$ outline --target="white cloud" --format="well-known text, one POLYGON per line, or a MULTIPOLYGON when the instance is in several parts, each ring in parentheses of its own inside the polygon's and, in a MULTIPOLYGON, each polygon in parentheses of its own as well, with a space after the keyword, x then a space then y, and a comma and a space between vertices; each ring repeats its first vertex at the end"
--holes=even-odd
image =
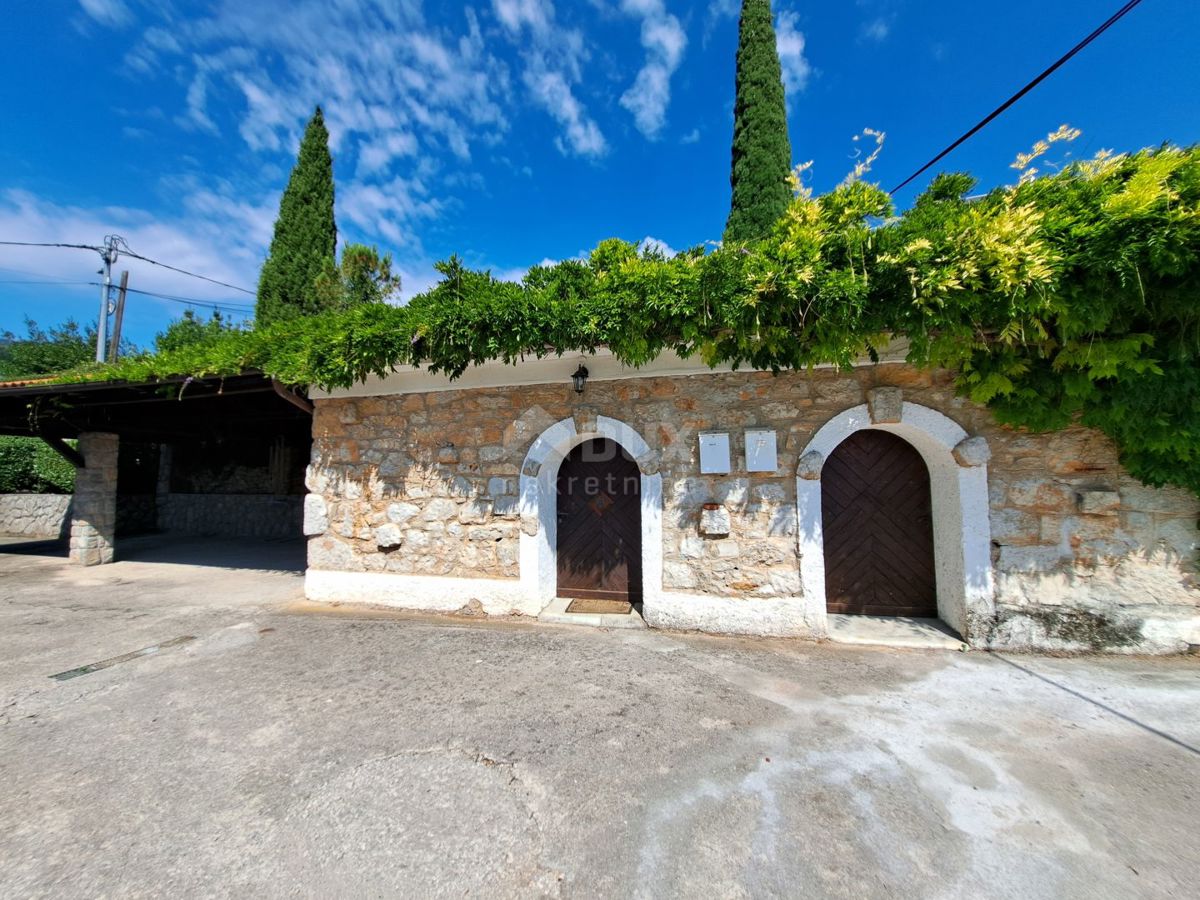
POLYGON ((493 0, 493 8, 498 19, 510 32, 519 33, 524 25, 536 32, 544 32, 550 28, 554 17, 553 6, 546 0, 493 0))
POLYGON ((394 271, 399 271, 401 278, 401 299, 405 304, 415 296, 428 290, 433 287, 441 280, 442 276, 434 267, 432 263, 428 261, 419 265, 407 266, 401 266, 394 271))
POLYGON ((418 178, 409 179, 397 177, 383 184, 352 183, 338 195, 338 212, 349 222, 366 232, 384 237, 390 246, 410 256, 419 254, 421 244, 414 235, 411 226, 418 222, 437 217, 443 207, 441 202, 429 196, 428 187, 418 178))
POLYGON ((131 69, 144 73, 183 71, 191 93, 184 116, 193 126, 207 129, 217 98, 238 117, 237 130, 250 149, 272 151, 293 146, 315 104, 324 104, 334 150, 355 157, 362 147, 373 147, 363 173, 377 171, 379 150, 389 145, 391 131, 417 137, 435 155, 443 147, 466 159, 473 141, 490 142, 509 127, 503 108, 511 87, 506 66, 487 50, 476 14, 468 8, 463 14, 464 27, 456 33, 426 24, 419 0, 335 0, 296 0, 282 9, 274 3, 222 3, 204 16, 151 25, 125 57, 131 69))
POLYGON ((890 33, 891 23, 887 17, 879 17, 867 23, 862 27, 860 35, 862 39, 879 43, 887 39, 890 33))
POLYGON ((706 47, 715 29, 726 19, 732 18, 736 19, 741 11, 742 0, 712 0, 708 5, 708 11, 704 26, 703 42, 706 47))
POLYGON ((696 144, 701 140, 701 133, 699 128, 695 128, 681 137, 680 143, 685 145, 696 144))
POLYGON ((135 44, 125 55, 124 62, 126 67, 142 75, 150 75, 154 73, 162 55, 177 54, 182 52, 182 48, 171 32, 163 28, 151 27, 143 33, 141 41, 135 44))
POLYGON ((651 236, 646 236, 639 244, 642 250, 660 253, 669 258, 678 255, 678 251, 669 246, 666 242, 651 236))
POLYGON ((499 281, 515 283, 521 283, 529 271, 529 267, 517 267, 513 268, 508 268, 492 269, 491 273, 494 278, 499 281))
POLYGON ((555 19, 554 7, 546 0, 492 0, 493 11, 511 42, 520 49, 524 68, 522 80, 530 95, 564 130, 555 143, 562 153, 598 158, 607 152, 607 142, 599 126, 576 94, 575 87, 582 81, 582 66, 587 55, 581 31, 560 26, 555 19))
MULTIPOLYGON (((0 234, 17 235, 28 241, 100 243, 106 234, 121 234, 135 253, 254 291, 259 267, 270 239, 278 200, 267 194, 252 200, 242 198, 226 186, 219 190, 180 183, 183 193, 180 212, 170 217, 131 207, 85 208, 54 203, 26 191, 12 189, 0 192, 0 234)), ((145 263, 131 257, 121 256, 114 271, 129 269, 131 288, 242 306, 253 306, 255 297, 145 263)), ((99 257, 84 251, 0 247, 0 268, 36 268, 41 275, 66 281, 95 281, 99 257)), ((138 302, 160 306, 165 317, 180 313, 180 305, 139 295, 138 302)))
MULTIPOLYGON (((440 217, 453 202, 453 191, 468 184, 480 189, 480 175, 463 165, 479 147, 492 149, 509 130, 508 111, 514 92, 509 66, 495 55, 477 13, 467 6, 455 23, 434 25, 426 21, 421 0, 300 0, 244 3, 227 0, 191 16, 161 5, 146 8, 142 33, 125 55, 126 69, 138 78, 155 77, 177 80, 182 86, 178 107, 164 118, 192 131, 224 132, 227 141, 239 141, 258 166, 241 164, 241 189, 265 196, 266 239, 278 208, 279 196, 304 127, 317 103, 323 107, 335 161, 339 233, 350 239, 377 243, 395 253, 397 269, 412 275, 404 290, 432 279, 430 263, 418 237, 418 226, 440 217)), ((568 102, 555 108, 575 148, 590 153, 603 151, 603 138, 594 122, 568 102)), ((549 51, 571 80, 581 79, 582 35, 546 35, 549 51)), ((543 29, 552 22, 553 8, 543 0, 509 0, 508 18, 519 26, 543 29)), ((204 185, 189 184, 193 200, 174 215, 196 215, 201 233, 214 222, 228 222, 229 215, 197 208, 204 185)), ((216 173, 204 176, 215 195, 241 196, 216 183, 216 173)), ((251 253, 252 281, 267 248, 265 241, 251 253)))
POLYGON ((565 129, 565 135, 556 143, 563 154, 571 152, 584 156, 602 156, 607 150, 606 141, 598 125, 589 117, 581 103, 576 99, 564 74, 560 71, 549 70, 542 61, 534 61, 525 72, 524 80, 531 93, 538 101, 565 129))
POLYGON ((129 9, 122 0, 79 0, 81 7, 86 14, 100 24, 110 27, 119 27, 129 24, 132 20, 132 15, 129 9))
POLYGON ((251 150, 262 150, 277 151, 294 145, 298 122, 311 112, 306 103, 302 106, 274 92, 263 76, 255 76, 239 72, 232 75, 232 79, 243 95, 247 113, 239 126, 239 133, 251 150))
POLYGON ((641 19, 641 43, 646 52, 646 61, 632 85, 620 99, 621 105, 633 114, 638 129, 648 138, 657 138, 665 123, 667 109, 670 102, 670 80, 682 60, 687 44, 687 37, 678 19, 668 13, 662 0, 621 0, 621 10, 627 14, 641 19))
POLYGON ((812 67, 805 55, 806 41, 804 34, 798 28, 799 15, 791 11, 781 11, 777 17, 776 28, 777 48, 780 59, 785 87, 789 95, 803 91, 812 72, 812 67))
POLYGON ((194 128, 214 134, 218 132, 216 125, 207 114, 207 100, 208 76, 206 72, 200 71, 195 74, 188 88, 186 96, 186 114, 177 118, 177 123, 189 128, 194 128))
POLYGON ((393 161, 399 158, 416 155, 419 143, 413 134, 402 131, 390 131, 365 143, 360 150, 358 158, 357 173, 359 177, 371 175, 389 169, 393 161))

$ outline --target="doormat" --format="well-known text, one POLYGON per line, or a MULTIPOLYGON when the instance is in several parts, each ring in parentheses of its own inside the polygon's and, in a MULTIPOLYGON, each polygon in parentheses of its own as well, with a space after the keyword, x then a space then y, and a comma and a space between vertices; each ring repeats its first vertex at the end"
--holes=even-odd
POLYGON ((575 599, 567 606, 566 613, 610 614, 625 615, 632 611, 632 604, 626 601, 607 599, 575 599))

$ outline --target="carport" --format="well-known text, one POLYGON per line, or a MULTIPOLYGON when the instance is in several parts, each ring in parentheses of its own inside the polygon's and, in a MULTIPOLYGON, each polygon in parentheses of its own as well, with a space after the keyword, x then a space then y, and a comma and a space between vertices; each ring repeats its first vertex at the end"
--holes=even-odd
POLYGON ((76 466, 76 487, 71 513, 69 553, 72 561, 88 566, 111 562, 120 555, 118 540, 156 534, 158 547, 200 537, 303 544, 301 525, 305 470, 311 447, 312 406, 304 396, 259 373, 225 377, 181 377, 143 383, 115 382, 56 384, 25 382, 0 386, 0 434, 42 438, 76 466))

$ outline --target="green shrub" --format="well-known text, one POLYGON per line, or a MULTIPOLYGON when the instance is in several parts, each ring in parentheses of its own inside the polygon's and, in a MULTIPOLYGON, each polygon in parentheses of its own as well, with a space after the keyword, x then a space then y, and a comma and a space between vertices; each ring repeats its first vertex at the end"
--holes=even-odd
POLYGON ((20 437, 0 437, 0 493, 25 493, 66 494, 73 493, 75 481, 75 468, 40 439, 20 437))

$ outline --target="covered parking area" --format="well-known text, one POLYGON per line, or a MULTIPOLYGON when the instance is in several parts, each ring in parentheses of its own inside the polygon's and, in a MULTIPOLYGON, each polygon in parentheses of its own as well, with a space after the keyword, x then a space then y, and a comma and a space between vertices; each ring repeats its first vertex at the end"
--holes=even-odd
POLYGON ((174 555, 193 563, 198 556, 218 565, 220 545, 237 547, 242 565, 258 551, 272 569, 283 559, 298 569, 303 567, 302 513, 305 471, 311 448, 312 406, 305 397, 256 372, 229 377, 176 378, 144 383, 112 382, 57 384, 30 382, 0 386, 0 434, 41 438, 76 466, 75 492, 69 513, 69 557, 84 567, 147 555, 164 562, 174 555))

